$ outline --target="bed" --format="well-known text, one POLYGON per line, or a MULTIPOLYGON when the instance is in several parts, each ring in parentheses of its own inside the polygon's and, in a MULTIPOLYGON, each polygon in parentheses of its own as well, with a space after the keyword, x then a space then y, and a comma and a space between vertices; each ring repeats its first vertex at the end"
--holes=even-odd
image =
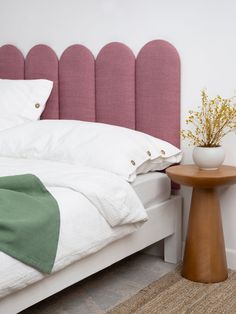
MULTIPOLYGON (((77 120, 106 123, 133 129, 158 137, 179 147, 180 109, 180 65, 178 53, 172 45, 162 40, 155 40, 146 44, 141 50, 136 59, 130 49, 122 43, 111 43, 102 48, 95 61, 90 51, 82 45, 74 45, 66 49, 59 60, 54 52, 50 47, 43 45, 38 45, 32 48, 25 58, 17 48, 11 45, 6 45, 0 48, 0 78, 7 79, 48 79, 54 82, 53 89, 41 119, 56 119, 77 120)), ((170 183, 164 173, 148 173, 137 178, 132 185, 146 209, 149 219, 141 228, 130 230, 111 241, 101 246, 101 248, 85 257, 71 263, 48 276, 44 276, 36 280, 26 287, 10 292, 0 299, 0 313, 16 313, 79 281, 101 270, 130 255, 164 239, 164 261, 175 263, 181 259, 181 211, 182 205, 181 198, 177 192, 178 186, 172 186, 173 191, 170 196, 170 183), (156 190, 160 192, 158 196, 156 190)))

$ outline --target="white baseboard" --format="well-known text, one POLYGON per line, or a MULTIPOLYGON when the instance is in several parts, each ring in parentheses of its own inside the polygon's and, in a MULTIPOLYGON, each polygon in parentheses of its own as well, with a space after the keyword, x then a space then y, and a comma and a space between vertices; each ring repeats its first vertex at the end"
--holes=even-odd
POLYGON ((228 249, 226 249, 226 255, 228 267, 229 268, 233 270, 236 270, 236 250, 228 249))
MULTIPOLYGON (((236 270, 236 250, 226 248, 226 255, 228 269, 229 268, 233 270, 236 270)), ((185 244, 185 241, 183 241, 182 244, 182 260, 183 258, 185 244)))

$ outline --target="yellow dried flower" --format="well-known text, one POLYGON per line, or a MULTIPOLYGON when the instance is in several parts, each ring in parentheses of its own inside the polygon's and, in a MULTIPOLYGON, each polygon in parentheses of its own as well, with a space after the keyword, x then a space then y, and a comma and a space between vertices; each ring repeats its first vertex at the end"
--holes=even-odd
POLYGON ((186 125, 192 124, 196 131, 186 130, 181 130, 181 135, 183 139, 188 139, 190 143, 195 146, 208 147, 215 147, 220 146, 222 138, 227 134, 232 131, 236 131, 236 105, 232 102, 235 97, 230 98, 226 99, 218 95, 214 99, 209 99, 206 90, 201 90, 201 107, 199 111, 189 110, 189 115, 186 120, 186 125))

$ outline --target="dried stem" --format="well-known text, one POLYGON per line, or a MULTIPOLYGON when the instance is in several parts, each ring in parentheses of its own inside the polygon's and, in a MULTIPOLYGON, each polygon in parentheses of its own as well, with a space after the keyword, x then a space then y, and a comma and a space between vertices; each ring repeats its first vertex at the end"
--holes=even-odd
POLYGON ((212 99, 209 98, 205 90, 201 91, 201 101, 202 105, 199 111, 189 111, 189 115, 186 120, 186 124, 190 124, 194 127, 194 131, 190 130, 182 130, 181 135, 183 139, 188 139, 193 146, 211 147, 215 147, 220 146, 222 138, 229 133, 236 130, 236 109, 235 104, 232 104, 232 100, 236 97, 225 99, 220 97, 219 95, 212 99))

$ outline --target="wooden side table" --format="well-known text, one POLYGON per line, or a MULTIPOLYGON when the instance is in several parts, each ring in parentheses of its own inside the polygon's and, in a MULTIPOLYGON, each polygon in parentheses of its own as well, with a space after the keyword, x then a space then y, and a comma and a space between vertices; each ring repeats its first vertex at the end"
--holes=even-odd
POLYGON ((174 181, 180 184, 193 187, 192 197, 189 218, 185 249, 182 272, 182 276, 190 280, 198 282, 207 283, 221 282, 227 279, 228 275, 221 215, 220 208, 216 188, 222 185, 228 185, 236 183, 236 167, 228 166, 222 166, 216 170, 201 170, 194 165, 179 165, 171 167, 166 170, 167 175, 174 181))

